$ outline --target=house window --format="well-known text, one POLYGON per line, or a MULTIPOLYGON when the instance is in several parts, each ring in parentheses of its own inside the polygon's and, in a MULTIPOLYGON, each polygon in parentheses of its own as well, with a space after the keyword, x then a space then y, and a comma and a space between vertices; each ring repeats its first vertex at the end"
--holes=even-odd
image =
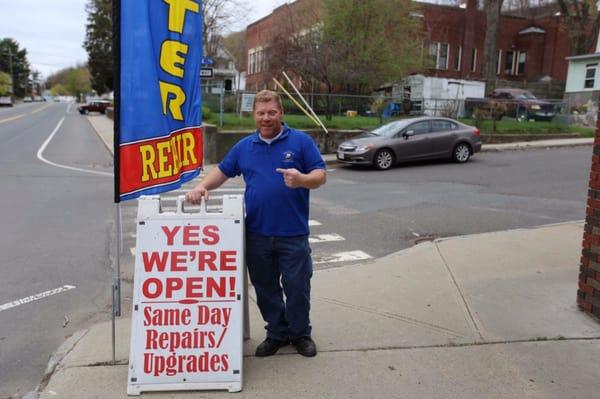
POLYGON ((476 71, 477 61, 477 48, 473 48, 472 50, 471 71, 474 72, 476 71))
POLYGON ((589 88, 594 88, 595 78, 597 66, 599 64, 595 63, 594 64, 590 64, 586 65, 586 73, 584 83, 584 88, 588 89, 589 88))
POLYGON ((445 43, 430 43, 429 48, 429 58, 430 64, 436 69, 448 69, 448 62, 449 44, 445 43))
POLYGON ((519 52, 518 55, 518 64, 516 73, 517 75, 521 75, 524 74, 525 70, 526 56, 526 52, 519 52))
POLYGON ((515 56, 514 51, 511 50, 506 52, 505 60, 504 65, 504 74, 507 75, 512 75, 513 73, 514 61, 515 59, 514 54, 515 56))
POLYGON ((248 75, 252 75, 254 73, 255 67, 255 49, 251 49, 249 50, 248 51, 248 75))
POLYGON ((457 49, 454 61, 454 69, 458 71, 462 70, 461 69, 462 53, 462 48, 460 45, 457 49))
POLYGON ((501 64, 502 56, 502 49, 498 50, 497 67, 497 75, 500 75, 501 71, 501 67, 502 63, 501 64))
POLYGON ((256 51, 256 62, 255 69, 256 67, 256 72, 259 73, 263 70, 263 51, 261 47, 258 47, 256 51))

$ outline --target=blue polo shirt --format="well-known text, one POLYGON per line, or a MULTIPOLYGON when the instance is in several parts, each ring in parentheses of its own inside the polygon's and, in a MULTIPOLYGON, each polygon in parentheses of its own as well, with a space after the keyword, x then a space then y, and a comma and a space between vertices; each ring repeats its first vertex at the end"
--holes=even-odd
POLYGON ((219 169, 230 178, 242 174, 245 182, 246 229, 251 233, 267 236, 296 236, 308 234, 309 198, 309 190, 305 188, 292 189, 285 186, 283 174, 276 172, 277 168, 294 168, 303 173, 308 173, 315 169, 326 169, 325 164, 313 139, 305 133, 290 128, 284 124, 282 133, 270 145, 260 139, 258 131, 235 144, 219 165, 219 169))

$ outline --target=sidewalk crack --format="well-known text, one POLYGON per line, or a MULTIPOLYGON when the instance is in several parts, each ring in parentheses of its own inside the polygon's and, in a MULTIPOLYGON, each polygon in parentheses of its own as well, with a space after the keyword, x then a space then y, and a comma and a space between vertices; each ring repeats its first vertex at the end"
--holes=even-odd
POLYGON ((451 278, 454 285, 460 296, 465 309, 472 324, 473 328, 479 336, 481 341, 485 341, 480 327, 477 322, 461 288, 458 283, 447 261, 442 253, 440 249, 437 241, 434 241, 435 247, 451 278))
POLYGON ((380 311, 376 309, 357 305, 329 298, 320 297, 316 297, 312 299, 323 301, 335 305, 359 311, 384 317, 404 322, 408 324, 441 333, 451 335, 457 338, 463 338, 466 336, 461 333, 442 326, 437 325, 394 313, 385 311, 380 311))

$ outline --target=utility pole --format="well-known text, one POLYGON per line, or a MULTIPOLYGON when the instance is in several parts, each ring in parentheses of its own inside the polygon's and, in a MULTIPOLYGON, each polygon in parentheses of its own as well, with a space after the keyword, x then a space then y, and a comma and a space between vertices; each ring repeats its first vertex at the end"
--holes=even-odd
POLYGON ((13 67, 12 56, 12 51, 9 46, 8 51, 9 52, 5 52, 2 54, 7 54, 9 57, 9 64, 11 80, 11 94, 15 95, 14 94, 14 87, 15 83, 13 67))
POLYGON ((8 51, 9 57, 9 63, 11 78, 11 93, 14 97, 14 86, 15 82, 13 69, 12 54, 10 47, 9 47, 8 51))

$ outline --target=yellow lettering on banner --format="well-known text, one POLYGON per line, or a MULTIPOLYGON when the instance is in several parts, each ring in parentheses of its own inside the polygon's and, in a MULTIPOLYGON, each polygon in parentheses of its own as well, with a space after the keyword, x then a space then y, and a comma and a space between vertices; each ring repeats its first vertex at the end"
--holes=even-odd
POLYGON ((171 150, 169 141, 161 142, 157 143, 157 148, 159 160, 158 165, 159 163, 159 171, 158 176, 159 178, 168 177, 172 176, 172 167, 169 163, 169 159, 168 155, 171 150))
POLYGON ((179 33, 183 33, 183 27, 185 20, 185 14, 187 10, 191 11, 195 13, 199 13, 200 9, 199 4, 191 0, 162 0, 169 5, 169 30, 175 32, 179 33))
POLYGON ((178 175, 183 167, 191 165, 196 165, 198 161, 195 155, 194 150, 196 145, 194 133, 184 131, 173 136, 167 139, 150 144, 141 145, 139 151, 141 156, 142 170, 141 182, 145 182, 178 175))
POLYGON ((142 161, 142 182, 146 182, 151 179, 156 179, 158 176, 154 166, 155 156, 154 149, 152 145, 140 145, 140 150, 142 161))
POLYGON ((160 66, 168 73, 174 76, 182 78, 184 77, 184 72, 183 65, 186 59, 179 55, 180 53, 186 55, 188 51, 188 45, 177 41, 167 40, 161 45, 160 60, 160 66))
POLYGON ((183 166, 187 166, 191 164, 196 164, 197 160, 194 153, 195 141, 193 134, 189 133, 185 133, 182 138, 184 143, 183 146, 183 166))
POLYGON ((182 121, 184 118, 181 110, 182 106, 186 99, 185 93, 182 88, 176 85, 161 81, 159 81, 160 90, 163 109, 163 114, 166 115, 167 113, 167 105, 174 119, 182 121))
POLYGON ((180 153, 179 148, 181 141, 181 135, 177 135, 177 136, 171 138, 170 143, 171 153, 172 151, 173 157, 173 174, 178 174, 182 166, 182 163, 180 159, 180 153))

